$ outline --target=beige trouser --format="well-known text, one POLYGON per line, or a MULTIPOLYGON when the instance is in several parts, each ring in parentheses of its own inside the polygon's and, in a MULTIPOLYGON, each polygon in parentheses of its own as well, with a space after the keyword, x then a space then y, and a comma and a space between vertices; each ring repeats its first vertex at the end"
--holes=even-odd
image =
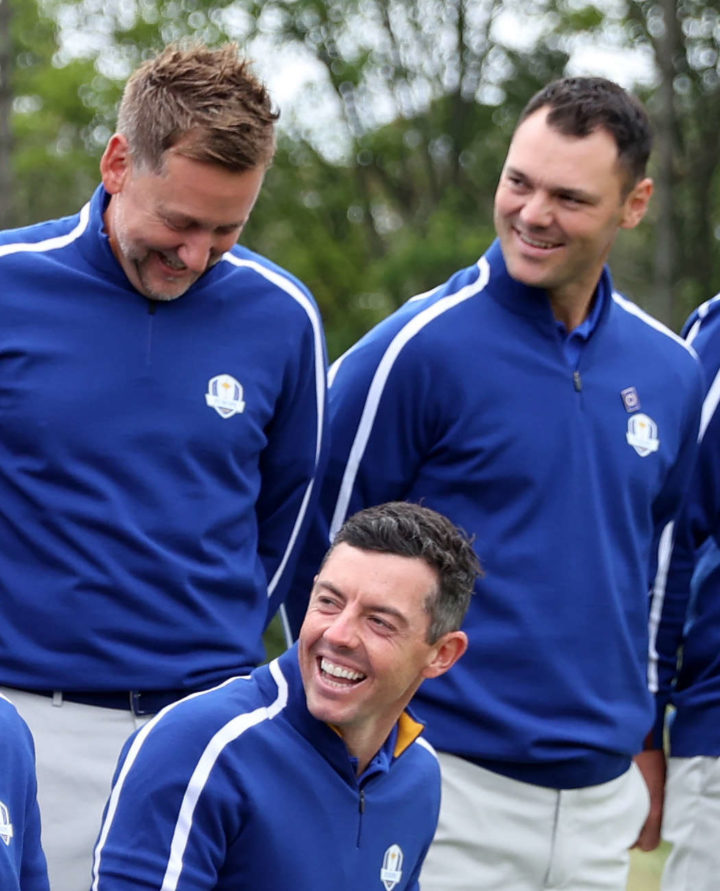
POLYGON ((664 870, 661 891, 717 891, 720 887, 720 757, 699 756, 690 758, 669 758, 662 833, 664 838, 673 845, 664 870))
POLYGON ((103 708, 64 701, 3 686, 0 691, 10 698, 29 726, 34 738, 37 758, 38 798, 42 823, 42 841, 47 860, 51 891, 83 891, 90 887, 93 849, 98 835, 103 811, 119 754, 126 739, 152 716, 135 717, 131 711, 103 708))
POLYGON ((509 779, 454 756, 439 754, 443 775, 443 795, 439 826, 421 874, 421 891, 539 891, 549 889, 568 891, 625 891, 629 866, 629 848, 634 844, 649 811, 649 796, 645 782, 634 764, 624 775, 598 786, 569 790, 555 790, 509 779))

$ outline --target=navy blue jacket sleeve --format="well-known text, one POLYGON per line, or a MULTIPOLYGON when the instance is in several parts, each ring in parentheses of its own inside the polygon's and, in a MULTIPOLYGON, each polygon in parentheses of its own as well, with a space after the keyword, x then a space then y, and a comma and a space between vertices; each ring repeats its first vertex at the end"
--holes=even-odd
POLYGON ((49 887, 45 857, 41 845, 41 833, 40 816, 37 799, 34 744, 28 727, 8 701, 0 697, 0 835, 0 887, 5 891, 49 891, 49 887))
POLYGON ((324 468, 326 444, 326 358, 324 337, 318 313, 311 301, 298 288, 298 299, 308 318, 295 357, 295 364, 286 368, 286 384, 268 435, 268 442, 261 457, 262 487, 256 502, 259 533, 259 553, 268 583, 268 624, 285 598, 299 548, 303 543, 316 500, 324 468))
POLYGON ((713 300, 691 315, 683 330, 700 358, 707 388, 703 402, 696 462, 687 485, 683 508, 676 521, 665 529, 656 588, 661 587, 662 612, 659 621, 653 656, 656 661, 656 721, 653 731, 653 747, 662 748, 666 711, 676 679, 694 571, 708 538, 717 532, 720 512, 720 463, 717 458, 720 441, 720 415, 717 411, 720 361, 720 318, 713 300))

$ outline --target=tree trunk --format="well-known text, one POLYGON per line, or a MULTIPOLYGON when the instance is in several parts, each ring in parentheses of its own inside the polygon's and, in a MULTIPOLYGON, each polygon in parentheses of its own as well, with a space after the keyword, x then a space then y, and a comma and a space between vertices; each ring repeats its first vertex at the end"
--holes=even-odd
POLYGON ((678 128, 675 110, 674 85, 679 38, 677 31, 676 6, 674 0, 661 0, 665 27, 664 33, 656 45, 656 56, 660 77, 658 93, 659 105, 656 117, 656 206, 657 218, 654 269, 654 305, 651 310, 663 321, 672 327, 676 327, 674 290, 677 274, 677 260, 675 214, 673 195, 676 178, 677 134, 678 128))

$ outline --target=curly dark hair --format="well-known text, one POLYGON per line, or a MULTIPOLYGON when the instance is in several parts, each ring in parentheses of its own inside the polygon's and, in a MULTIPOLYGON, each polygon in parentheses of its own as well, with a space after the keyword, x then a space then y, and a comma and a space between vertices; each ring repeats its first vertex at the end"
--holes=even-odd
POLYGON ((422 559, 437 572, 438 587, 429 593, 425 602, 425 609, 430 618, 426 642, 433 644, 446 632, 459 629, 469 605, 475 582, 482 570, 469 537, 445 516, 424 506, 407 502, 390 502, 356 512, 341 527, 325 560, 336 546, 342 543, 364 550, 422 559))

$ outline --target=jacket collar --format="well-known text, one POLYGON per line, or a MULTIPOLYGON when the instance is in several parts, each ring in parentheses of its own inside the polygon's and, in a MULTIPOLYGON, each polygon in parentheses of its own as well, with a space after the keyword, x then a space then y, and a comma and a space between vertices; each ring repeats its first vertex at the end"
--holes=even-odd
MULTIPOLYGON (((349 752, 340 734, 331 726, 315 718, 308 710, 298 660, 298 643, 281 655, 275 662, 287 681, 289 691, 287 704, 282 714, 309 743, 352 785, 357 785, 356 762, 349 752)), ((417 721, 407 709, 401 716, 395 728, 360 779, 364 780, 379 773, 384 773, 390 770, 394 761, 403 754, 422 732, 424 725, 417 721)), ((257 670, 258 682, 268 695, 273 695, 275 683, 267 667, 257 670)))
MULTIPOLYGON (((511 277, 506 266, 499 239, 496 239, 484 255, 490 267, 489 283, 486 289, 491 297, 511 312, 531 318, 555 333, 556 323, 547 293, 545 289, 526 285, 511 277)), ((597 287, 597 299, 602 307, 596 324, 601 325, 609 313, 612 302, 613 285, 609 267, 604 265, 597 287)))

